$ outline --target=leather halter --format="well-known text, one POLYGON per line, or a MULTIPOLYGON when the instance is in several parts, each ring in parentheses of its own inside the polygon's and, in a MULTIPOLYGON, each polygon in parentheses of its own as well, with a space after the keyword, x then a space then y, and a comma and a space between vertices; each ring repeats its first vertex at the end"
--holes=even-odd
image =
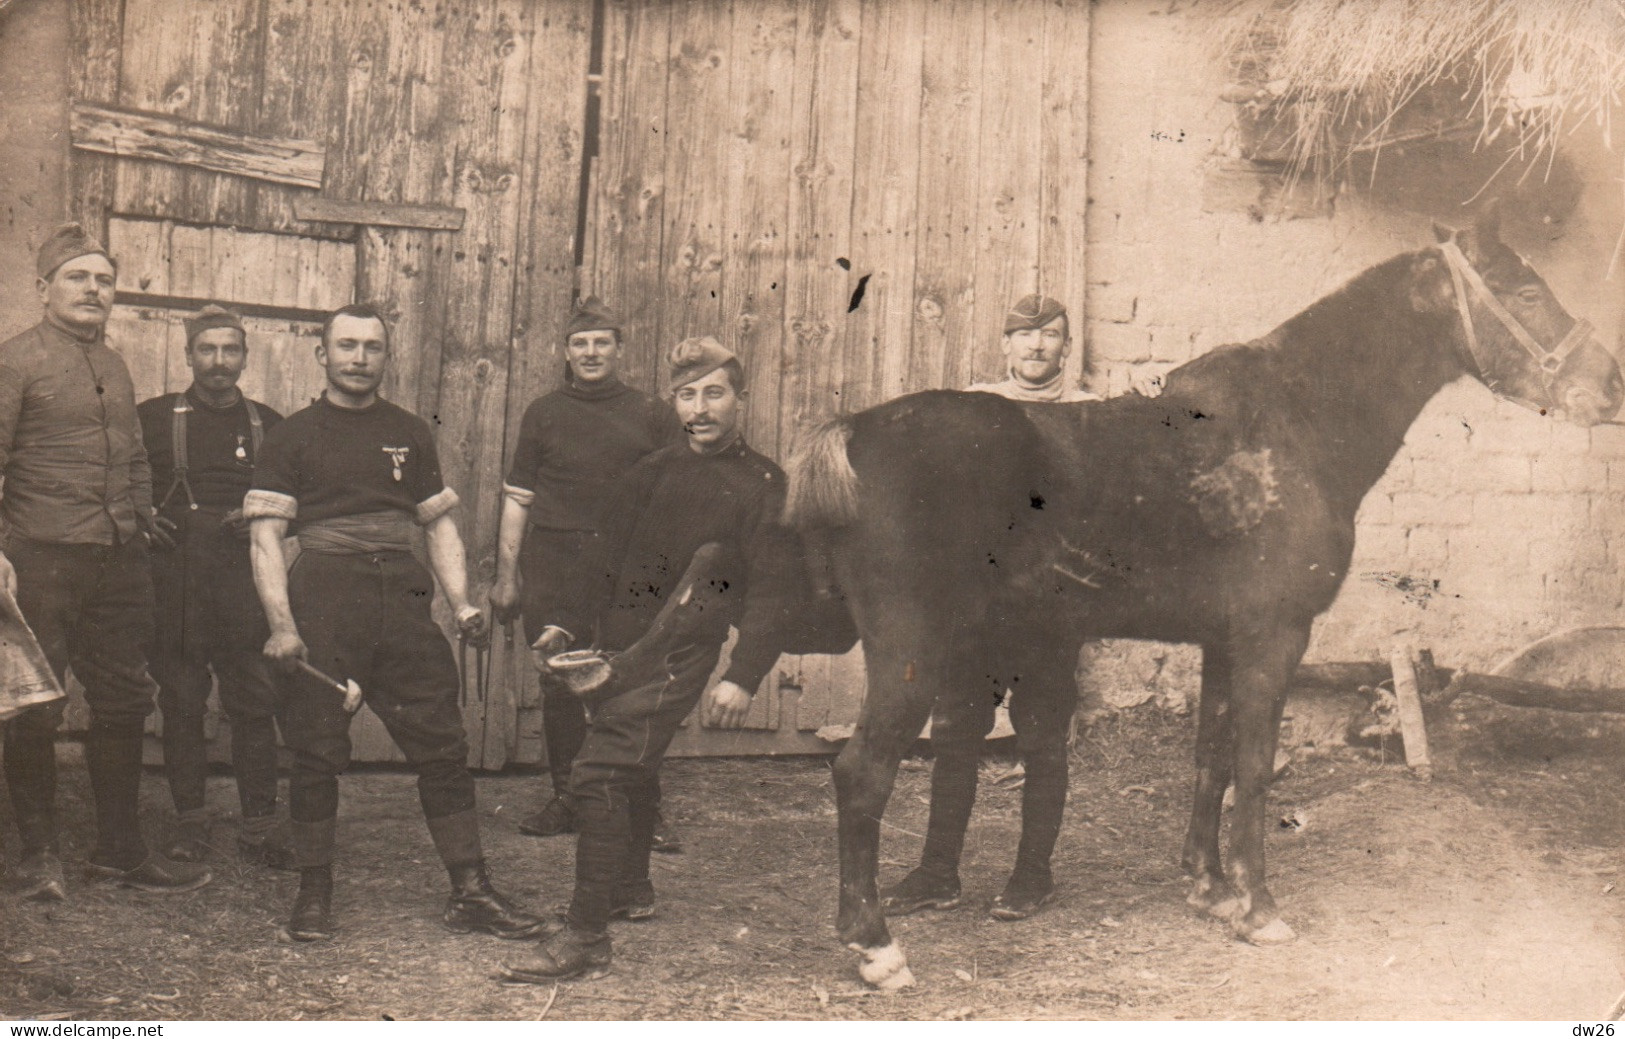
POLYGON ((1585 319, 1576 319, 1568 332, 1555 347, 1548 349, 1538 342, 1498 299, 1452 238, 1439 246, 1450 270, 1469 354, 1480 380, 1499 398, 1542 413, 1558 407, 1551 390, 1555 376, 1571 353, 1592 335, 1593 327, 1585 319), (1475 329, 1469 305, 1469 288, 1536 362, 1547 401, 1544 408, 1534 402, 1502 392, 1486 366, 1475 329))

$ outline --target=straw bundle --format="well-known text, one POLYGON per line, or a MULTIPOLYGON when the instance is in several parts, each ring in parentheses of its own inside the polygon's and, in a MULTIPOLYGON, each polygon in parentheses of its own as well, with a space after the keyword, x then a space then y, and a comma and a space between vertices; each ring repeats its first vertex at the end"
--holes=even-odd
POLYGON ((1424 135, 1476 134, 1480 145, 1498 139, 1529 160, 1551 155, 1561 137, 1588 119, 1597 123, 1611 148, 1611 115, 1625 81, 1625 4, 1618 0, 1236 0, 1224 6, 1220 43, 1248 96, 1231 96, 1284 122, 1292 173, 1334 180, 1354 155, 1424 135), (1438 109, 1442 101, 1452 118, 1408 133, 1405 117, 1420 104, 1438 109))

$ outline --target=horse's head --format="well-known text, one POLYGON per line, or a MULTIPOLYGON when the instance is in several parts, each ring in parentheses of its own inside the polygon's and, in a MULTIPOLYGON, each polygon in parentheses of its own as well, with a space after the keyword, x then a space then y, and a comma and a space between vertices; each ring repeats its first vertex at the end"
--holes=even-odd
POLYGON ((1625 399, 1625 381, 1613 356, 1598 342, 1588 322, 1572 317, 1559 303, 1542 278, 1499 238, 1499 220, 1492 206, 1470 230, 1454 231, 1435 226, 1439 250, 1424 255, 1412 299, 1417 309, 1454 313, 1457 317, 1455 334, 1463 367, 1502 398, 1586 427, 1611 418, 1625 399))

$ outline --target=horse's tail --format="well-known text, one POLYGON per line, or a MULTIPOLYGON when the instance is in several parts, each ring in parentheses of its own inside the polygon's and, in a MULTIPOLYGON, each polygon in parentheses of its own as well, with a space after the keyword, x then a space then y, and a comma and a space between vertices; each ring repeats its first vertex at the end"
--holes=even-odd
POLYGON ((786 523, 802 531, 846 526, 856 518, 858 507, 858 478, 847 457, 847 445, 852 434, 851 422, 848 416, 837 416, 821 422, 805 431, 796 444, 788 464, 788 485, 784 517, 786 523))

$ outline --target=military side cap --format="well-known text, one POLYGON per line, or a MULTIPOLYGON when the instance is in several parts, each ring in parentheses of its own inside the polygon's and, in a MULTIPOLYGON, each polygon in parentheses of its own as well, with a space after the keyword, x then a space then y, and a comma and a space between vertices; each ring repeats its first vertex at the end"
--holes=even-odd
POLYGON ((115 262, 100 242, 85 232, 81 224, 71 221, 54 229, 39 248, 36 265, 38 276, 48 280, 61 265, 68 261, 85 255, 96 254, 107 258, 111 264, 115 262))
POLYGON ((699 380, 730 363, 739 364, 737 356, 712 336, 686 338, 673 347, 669 355, 670 373, 670 388, 674 390, 699 380))
POLYGON ((187 346, 191 345, 198 335, 209 330, 219 328, 231 328, 236 330, 246 338, 246 332, 239 315, 224 307, 216 304, 208 304, 196 314, 184 319, 187 346))
POLYGON ((564 331, 565 338, 578 333, 596 330, 614 330, 618 335, 621 331, 621 321, 618 315, 608 308, 595 296, 590 296, 576 304, 569 318, 564 331))
POLYGON ((1058 300, 1038 294, 1032 294, 1024 297, 1015 303, 1005 317, 1004 326, 1005 333, 1023 330, 1040 328, 1059 317, 1067 316, 1065 308, 1058 300))

